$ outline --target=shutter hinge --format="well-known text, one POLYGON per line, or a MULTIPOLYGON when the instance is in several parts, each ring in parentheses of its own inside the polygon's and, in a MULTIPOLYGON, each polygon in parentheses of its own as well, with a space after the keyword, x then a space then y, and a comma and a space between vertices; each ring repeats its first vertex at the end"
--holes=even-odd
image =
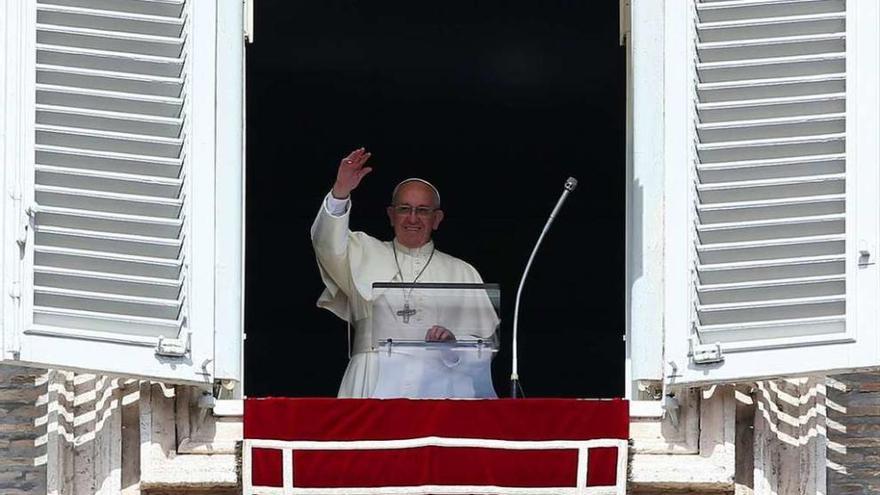
POLYGON ((173 357, 184 357, 191 352, 191 332, 187 332, 185 339, 170 339, 160 336, 157 345, 155 352, 156 356, 173 357))
POLYGON ((36 215, 36 210, 35 206, 31 205, 24 210, 24 216, 18 230, 16 237, 16 242, 22 250, 24 249, 27 243, 29 231, 36 215))
MULTIPOLYGON (((24 212, 24 215, 19 225, 16 230, 15 240, 21 249, 23 249, 27 243, 28 233, 32 221, 35 215, 35 210, 33 206, 29 206, 24 212)), ((9 195, 13 202, 13 211, 18 211, 21 205, 22 197, 20 188, 17 187, 10 191, 9 195)))

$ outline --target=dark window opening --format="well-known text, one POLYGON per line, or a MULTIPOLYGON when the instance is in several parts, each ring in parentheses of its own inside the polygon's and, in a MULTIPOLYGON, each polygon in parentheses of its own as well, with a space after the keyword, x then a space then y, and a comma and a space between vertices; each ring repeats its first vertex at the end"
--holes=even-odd
POLYGON ((365 145, 372 153, 374 170, 353 194, 352 228, 389 240, 392 234, 384 211, 394 184, 408 176, 421 176, 438 185, 447 217, 435 237, 437 248, 472 263, 486 280, 502 287, 502 348, 493 365, 498 396, 507 397, 514 298, 526 260, 569 174, 580 181, 543 243, 524 288, 520 320, 520 376, 527 397, 614 397, 624 395, 624 325, 625 57, 618 41, 618 2, 416 2, 399 0, 376 2, 306 0, 295 2, 258 2, 256 16, 256 43, 247 47, 247 217, 245 390, 248 396, 334 396, 347 362, 345 323, 314 305, 323 287, 309 240, 309 228, 322 199, 332 185, 339 160, 352 149, 365 145))

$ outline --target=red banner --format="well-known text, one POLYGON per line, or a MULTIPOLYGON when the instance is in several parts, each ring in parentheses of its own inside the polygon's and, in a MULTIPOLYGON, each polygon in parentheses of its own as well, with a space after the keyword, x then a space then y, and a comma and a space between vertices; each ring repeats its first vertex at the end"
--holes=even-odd
MULTIPOLYGON (((578 481, 578 441, 627 440, 629 424, 628 402, 621 400, 587 400, 565 399, 429 400, 311 399, 266 398, 245 400, 244 439, 292 442, 358 442, 367 450, 337 446, 325 450, 318 444, 303 448, 293 448, 289 472, 296 488, 389 487, 435 485, 489 485, 509 487, 574 487, 578 481), (401 448, 400 442, 389 448, 381 448, 386 441, 408 441, 436 437, 439 444, 401 448)), ((255 446, 250 454, 251 482, 254 486, 281 487, 283 482, 283 450, 255 446)), ((592 446, 586 458, 586 486, 615 486, 618 473, 618 446, 592 446)))

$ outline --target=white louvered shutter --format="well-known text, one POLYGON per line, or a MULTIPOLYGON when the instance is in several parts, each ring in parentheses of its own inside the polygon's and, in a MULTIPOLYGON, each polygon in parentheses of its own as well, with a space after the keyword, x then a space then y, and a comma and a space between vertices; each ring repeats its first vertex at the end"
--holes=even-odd
POLYGON ((878 88, 877 4, 852 0, 694 0, 684 11, 687 40, 680 45, 690 56, 681 58, 690 87, 679 111, 687 115, 687 161, 666 165, 686 168, 689 201, 681 215, 688 219, 687 271, 687 328, 674 332, 672 380, 679 383, 731 380, 880 365, 880 343, 873 299, 877 294, 876 242, 878 215, 876 197, 880 190, 877 168, 877 98, 870 93, 878 88))
POLYGON ((214 261, 215 9, 212 2, 185 0, 37 0, 31 69, 33 73, 33 151, 22 168, 21 210, 29 225, 24 235, 21 286, 22 329, 16 359, 28 363, 151 377, 168 381, 211 382, 214 368, 214 261))

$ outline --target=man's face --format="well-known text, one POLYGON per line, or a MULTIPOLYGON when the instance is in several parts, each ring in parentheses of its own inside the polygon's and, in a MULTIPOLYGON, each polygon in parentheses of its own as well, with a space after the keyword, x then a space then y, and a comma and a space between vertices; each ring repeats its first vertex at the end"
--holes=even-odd
POLYGON ((430 240, 432 232, 437 229, 443 218, 443 211, 437 208, 432 188, 420 182, 408 182, 400 187, 393 205, 388 207, 387 211, 397 239, 403 246, 410 248, 419 248, 430 240))

